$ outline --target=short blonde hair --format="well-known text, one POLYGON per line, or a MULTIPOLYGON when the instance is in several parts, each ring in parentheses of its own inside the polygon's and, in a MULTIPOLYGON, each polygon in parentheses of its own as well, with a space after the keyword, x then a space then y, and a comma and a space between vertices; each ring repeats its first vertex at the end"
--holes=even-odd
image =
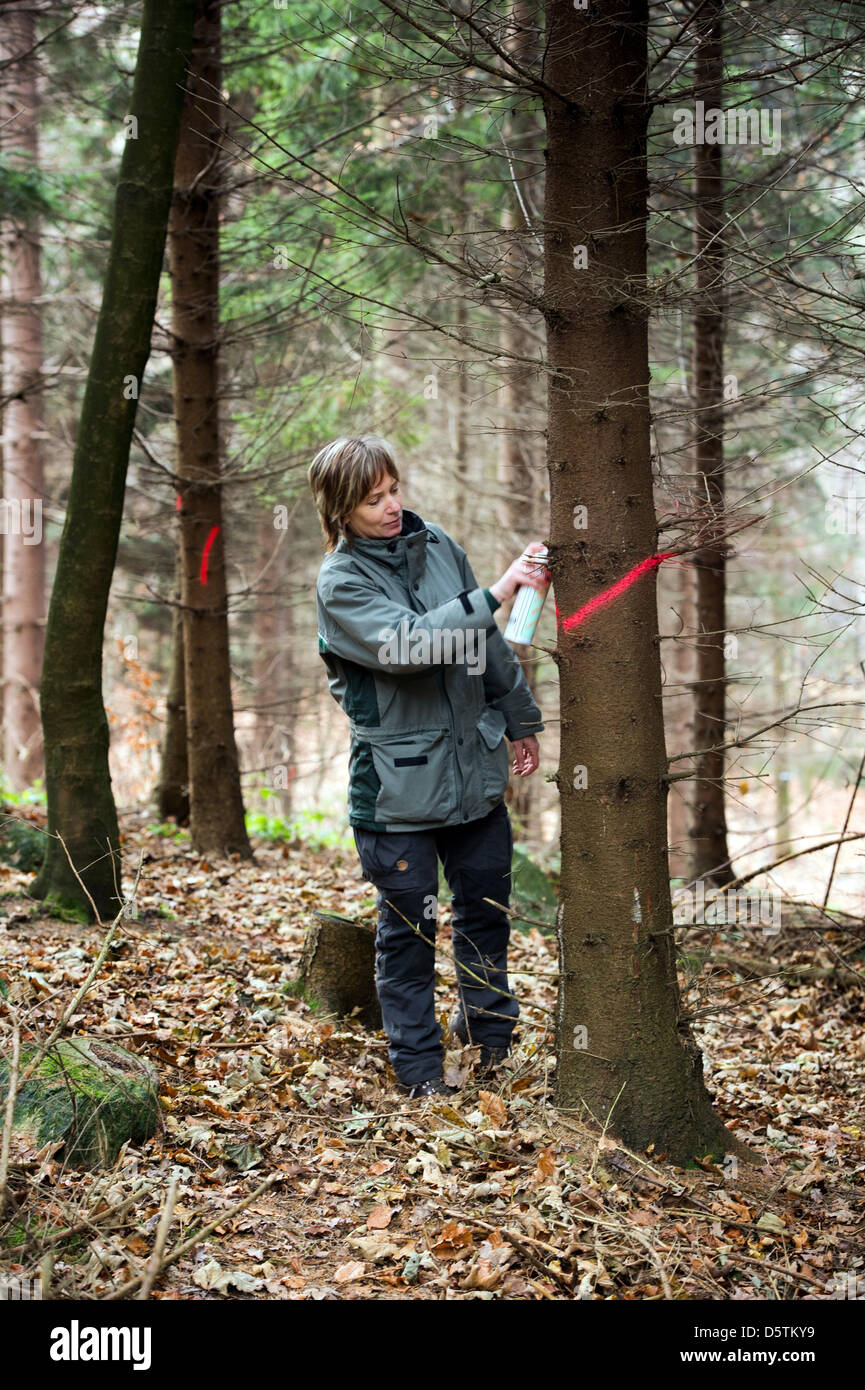
POLYGON ((308 469, 308 479, 318 513, 327 552, 333 551, 343 536, 351 542, 351 533, 346 530, 345 520, 372 490, 382 471, 399 481, 399 474, 388 444, 376 435, 341 437, 320 449, 308 469))

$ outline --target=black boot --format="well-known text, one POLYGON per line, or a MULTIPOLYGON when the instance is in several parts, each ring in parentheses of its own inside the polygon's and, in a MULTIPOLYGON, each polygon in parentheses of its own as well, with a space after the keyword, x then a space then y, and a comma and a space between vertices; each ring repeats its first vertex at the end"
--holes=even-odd
MULTIPOLYGON (((510 1048, 506 1046, 493 1046, 480 1042, 480 1053, 479 1070, 488 1072, 494 1070, 510 1054, 510 1048)), ((467 1025, 457 1009, 451 1016, 449 1022, 451 1037, 464 1046, 469 1043, 467 1025)))
POLYGON ((410 1086, 400 1084, 399 1089, 402 1093, 408 1095, 411 1099, 424 1098, 435 1095, 455 1095, 458 1091, 458 1087, 446 1084, 441 1077, 430 1079, 410 1086))

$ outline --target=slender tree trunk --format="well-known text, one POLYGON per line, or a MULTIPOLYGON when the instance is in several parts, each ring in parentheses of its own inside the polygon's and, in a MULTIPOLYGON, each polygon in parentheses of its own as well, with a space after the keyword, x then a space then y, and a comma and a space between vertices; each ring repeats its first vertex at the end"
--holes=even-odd
MULTIPOLYGON (((556 1102, 561 1108, 586 1113, 637 1151, 651 1145, 677 1163, 737 1145, 712 1108, 702 1077, 702 1059, 679 1008, 667 857, 666 772, 654 569, 650 568, 618 598, 560 636, 562 853, 559 929, 561 977, 557 1024, 556 1102)), ((555 91, 545 93, 547 165, 545 209, 545 284, 549 377, 548 462, 551 486, 551 550, 559 609, 566 618, 657 551, 650 448, 646 264, 647 8, 644 0, 623 11, 619 0, 594 0, 590 13, 577 11, 570 0, 548 0, 544 79, 555 91), (574 530, 574 504, 588 507, 588 529, 574 530), (580 246, 588 250, 587 268, 581 269, 580 246)))
MULTIPOLYGON (((776 796, 775 813, 775 855, 779 859, 792 850, 790 817, 791 813, 789 747, 786 727, 779 728, 779 739, 773 755, 773 772, 776 796)), ((794 686, 790 672, 791 651, 777 638, 773 645, 772 663, 773 707, 777 710, 783 710, 789 701, 790 691, 794 686)))
MULTIPOLYGON (((162 822, 173 817, 178 825, 188 825, 190 815, 183 629, 182 608, 177 607, 172 610, 171 666, 166 703, 166 720, 161 752, 160 776, 156 791, 157 811, 162 822)), ((175 598, 179 603, 181 590, 180 557, 178 551, 175 598)))
MULTIPOLYGON (((540 524, 538 518, 542 510, 539 485, 540 475, 536 468, 527 427, 532 415, 532 394, 535 372, 530 365, 505 360, 500 396, 502 420, 497 465, 497 480, 500 494, 497 507, 499 525, 497 562, 500 569, 505 569, 522 547, 537 534, 544 534, 549 523, 546 515, 540 524)), ((535 801, 535 781, 531 779, 512 779, 509 788, 509 809, 524 826, 528 826, 535 801)), ((530 356, 530 345, 515 314, 505 313, 502 318, 499 336, 503 352, 530 356)), ((537 657, 530 647, 518 645, 514 648, 533 696, 537 693, 537 657)), ((502 220, 506 235, 525 223, 518 209, 506 208, 502 220)), ((508 258, 508 273, 517 274, 526 252, 513 250, 508 258)))
MULTIPOLYGON (((519 312, 512 311, 502 314, 499 334, 503 361, 500 399, 501 423, 497 464, 498 567, 503 570, 528 541, 547 532, 548 514, 541 495, 542 463, 530 426, 536 422, 535 388, 537 369, 525 362, 513 361, 512 356, 531 358, 535 351, 519 312)), ((531 184, 537 182, 538 169, 527 175, 527 160, 540 144, 537 114, 514 110, 505 120, 504 140, 513 157, 501 220, 505 244, 503 274, 517 280, 527 279, 534 254, 524 210, 531 184)), ((520 26, 507 45, 515 59, 528 66, 535 60, 537 7, 533 0, 517 0, 513 12, 515 24, 520 26)), ((510 813, 526 828, 530 827, 538 783, 532 778, 514 779, 509 784, 508 797, 510 813)), ((531 692, 537 698, 538 659, 530 646, 514 646, 531 692)))
POLYGON ((192 72, 183 110, 169 237, 174 345, 174 394, 181 500, 180 518, 184 657, 191 839, 200 854, 252 856, 245 825, 232 705, 226 589, 219 412, 219 264, 221 32, 219 0, 198 0, 192 72))
MULTIPOLYGON (((453 405, 454 491, 453 528, 458 536, 465 537, 467 521, 467 505, 471 488, 472 470, 469 457, 468 430, 470 405, 469 386, 466 357, 468 349, 461 344, 457 347, 456 378, 456 388, 453 405)), ((465 300, 459 297, 454 308, 454 329, 461 340, 465 337, 468 324, 468 314, 465 300)))
MULTIPOLYGON (((3 496, 7 514, 3 579, 4 771, 14 790, 21 790, 45 773, 38 694, 44 649, 45 595, 45 548, 42 542, 43 466, 40 443, 43 436, 40 232, 37 216, 5 224, 0 245, 3 311, 2 393, 5 398, 3 496)), ((32 50, 37 36, 33 6, 16 0, 0 9, 0 58, 6 65, 0 74, 0 129, 8 163, 34 172, 39 169, 37 68, 32 50)))
MULTIPOLYGON (((698 494, 707 499, 703 519, 709 541, 695 554, 697 620, 694 748, 700 751, 695 763, 692 833, 694 857, 693 874, 720 886, 730 878, 725 809, 725 758, 719 747, 725 739, 726 549, 722 534, 725 485, 723 439, 724 334, 723 145, 702 143, 695 146, 696 295, 694 326, 695 465, 698 494)), ((706 109, 720 108, 723 100, 723 70, 722 21, 724 0, 705 0, 696 23, 695 97, 705 102, 706 109)))
POLYGON ((45 748, 49 839, 44 863, 31 891, 35 896, 62 904, 89 907, 57 835, 61 837, 101 916, 116 914, 122 894, 119 835, 108 762, 109 729, 102 697, 102 651, 105 619, 122 518, 129 450, 140 388, 149 353, 170 204, 186 62, 191 46, 194 0, 145 0, 130 111, 133 121, 121 161, 105 284, 77 437, 68 503, 48 615, 41 693, 41 706, 45 748))
POLYGON ((288 767, 282 773, 281 742, 276 728, 279 722, 278 707, 281 693, 280 680, 284 648, 281 637, 281 605, 276 596, 278 555, 274 552, 281 534, 274 529, 272 512, 262 509, 257 528, 257 565, 263 574, 258 590, 253 629, 254 640, 253 681, 255 712, 254 765, 266 769, 260 776, 262 784, 271 793, 282 790, 287 783, 288 767))
MULTIPOLYGON (((470 318, 465 298, 460 294, 456 299, 454 311, 454 330, 457 336, 456 350, 456 388, 453 403, 454 490, 453 529, 465 545, 469 497, 472 476, 478 471, 472 468, 469 456, 469 425, 470 401, 467 362, 469 349, 465 344, 470 318)), ((468 232, 469 214, 465 164, 458 157, 453 167, 453 214, 454 226, 460 240, 464 240, 468 232)), ((456 98, 456 113, 458 118, 464 108, 462 97, 456 98)))
POLYGON ((297 649, 297 630, 294 595, 291 586, 288 561, 289 552, 284 545, 278 563, 281 583, 279 610, 279 640, 283 658, 277 669, 277 684, 281 700, 277 732, 279 740, 280 760, 287 768, 285 788, 280 789, 280 804, 284 819, 289 820, 294 813, 298 789, 296 783, 298 773, 296 723, 300 691, 303 685, 293 662, 293 654, 297 649))
MULTIPOLYGON (((692 566, 680 565, 665 574, 661 572, 659 586, 661 593, 669 596, 665 626, 672 632, 682 634, 670 641, 665 652, 665 667, 674 692, 665 699, 665 722, 668 746, 677 754, 690 748, 693 734, 693 691, 694 667, 693 636, 695 619, 694 578, 692 566)), ((691 804, 693 784, 692 779, 680 779, 670 783, 668 802, 668 834, 670 873, 673 878, 691 878, 691 804)))

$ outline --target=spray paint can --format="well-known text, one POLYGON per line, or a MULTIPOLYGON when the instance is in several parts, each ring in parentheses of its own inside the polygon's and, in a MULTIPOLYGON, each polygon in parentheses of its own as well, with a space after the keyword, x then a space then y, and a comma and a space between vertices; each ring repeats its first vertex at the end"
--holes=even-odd
MULTIPOLYGON (((515 600, 503 636, 510 642, 521 644, 531 644, 549 589, 549 582, 542 591, 527 585, 520 585, 517 590, 515 600)), ((545 564, 549 552, 545 547, 541 550, 523 552, 522 560, 539 565, 545 564)))

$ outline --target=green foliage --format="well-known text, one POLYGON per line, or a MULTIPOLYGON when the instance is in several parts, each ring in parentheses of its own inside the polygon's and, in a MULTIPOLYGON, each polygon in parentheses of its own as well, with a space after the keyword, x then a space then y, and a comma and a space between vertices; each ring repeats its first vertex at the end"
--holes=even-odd
POLYGON ((36 778, 32 784, 19 793, 15 792, 4 776, 0 774, 0 797, 3 801, 16 805, 36 805, 45 807, 47 803, 47 797, 43 778, 36 778))
POLYGON ((171 822, 164 822, 151 824, 147 827, 150 832, 162 838, 170 838, 176 841, 190 840, 190 831, 177 826, 171 822))
POLYGON ((0 218, 18 223, 25 223, 39 216, 53 217, 58 214, 60 206, 59 200, 38 169, 10 164, 7 157, 0 157, 0 218))
MULTIPOLYGON (((278 815, 270 816, 264 813, 246 813, 246 825, 248 833, 263 839, 279 842, 301 841, 311 849, 353 847, 353 840, 342 831, 324 831, 317 829, 325 820, 324 813, 317 811, 302 811, 288 822, 278 815)), ((265 787, 259 794, 266 797, 273 794, 265 787)))
POLYGON ((46 832, 29 822, 13 816, 1 816, 0 821, 0 860, 29 873, 37 871, 43 863, 45 852, 46 832))

